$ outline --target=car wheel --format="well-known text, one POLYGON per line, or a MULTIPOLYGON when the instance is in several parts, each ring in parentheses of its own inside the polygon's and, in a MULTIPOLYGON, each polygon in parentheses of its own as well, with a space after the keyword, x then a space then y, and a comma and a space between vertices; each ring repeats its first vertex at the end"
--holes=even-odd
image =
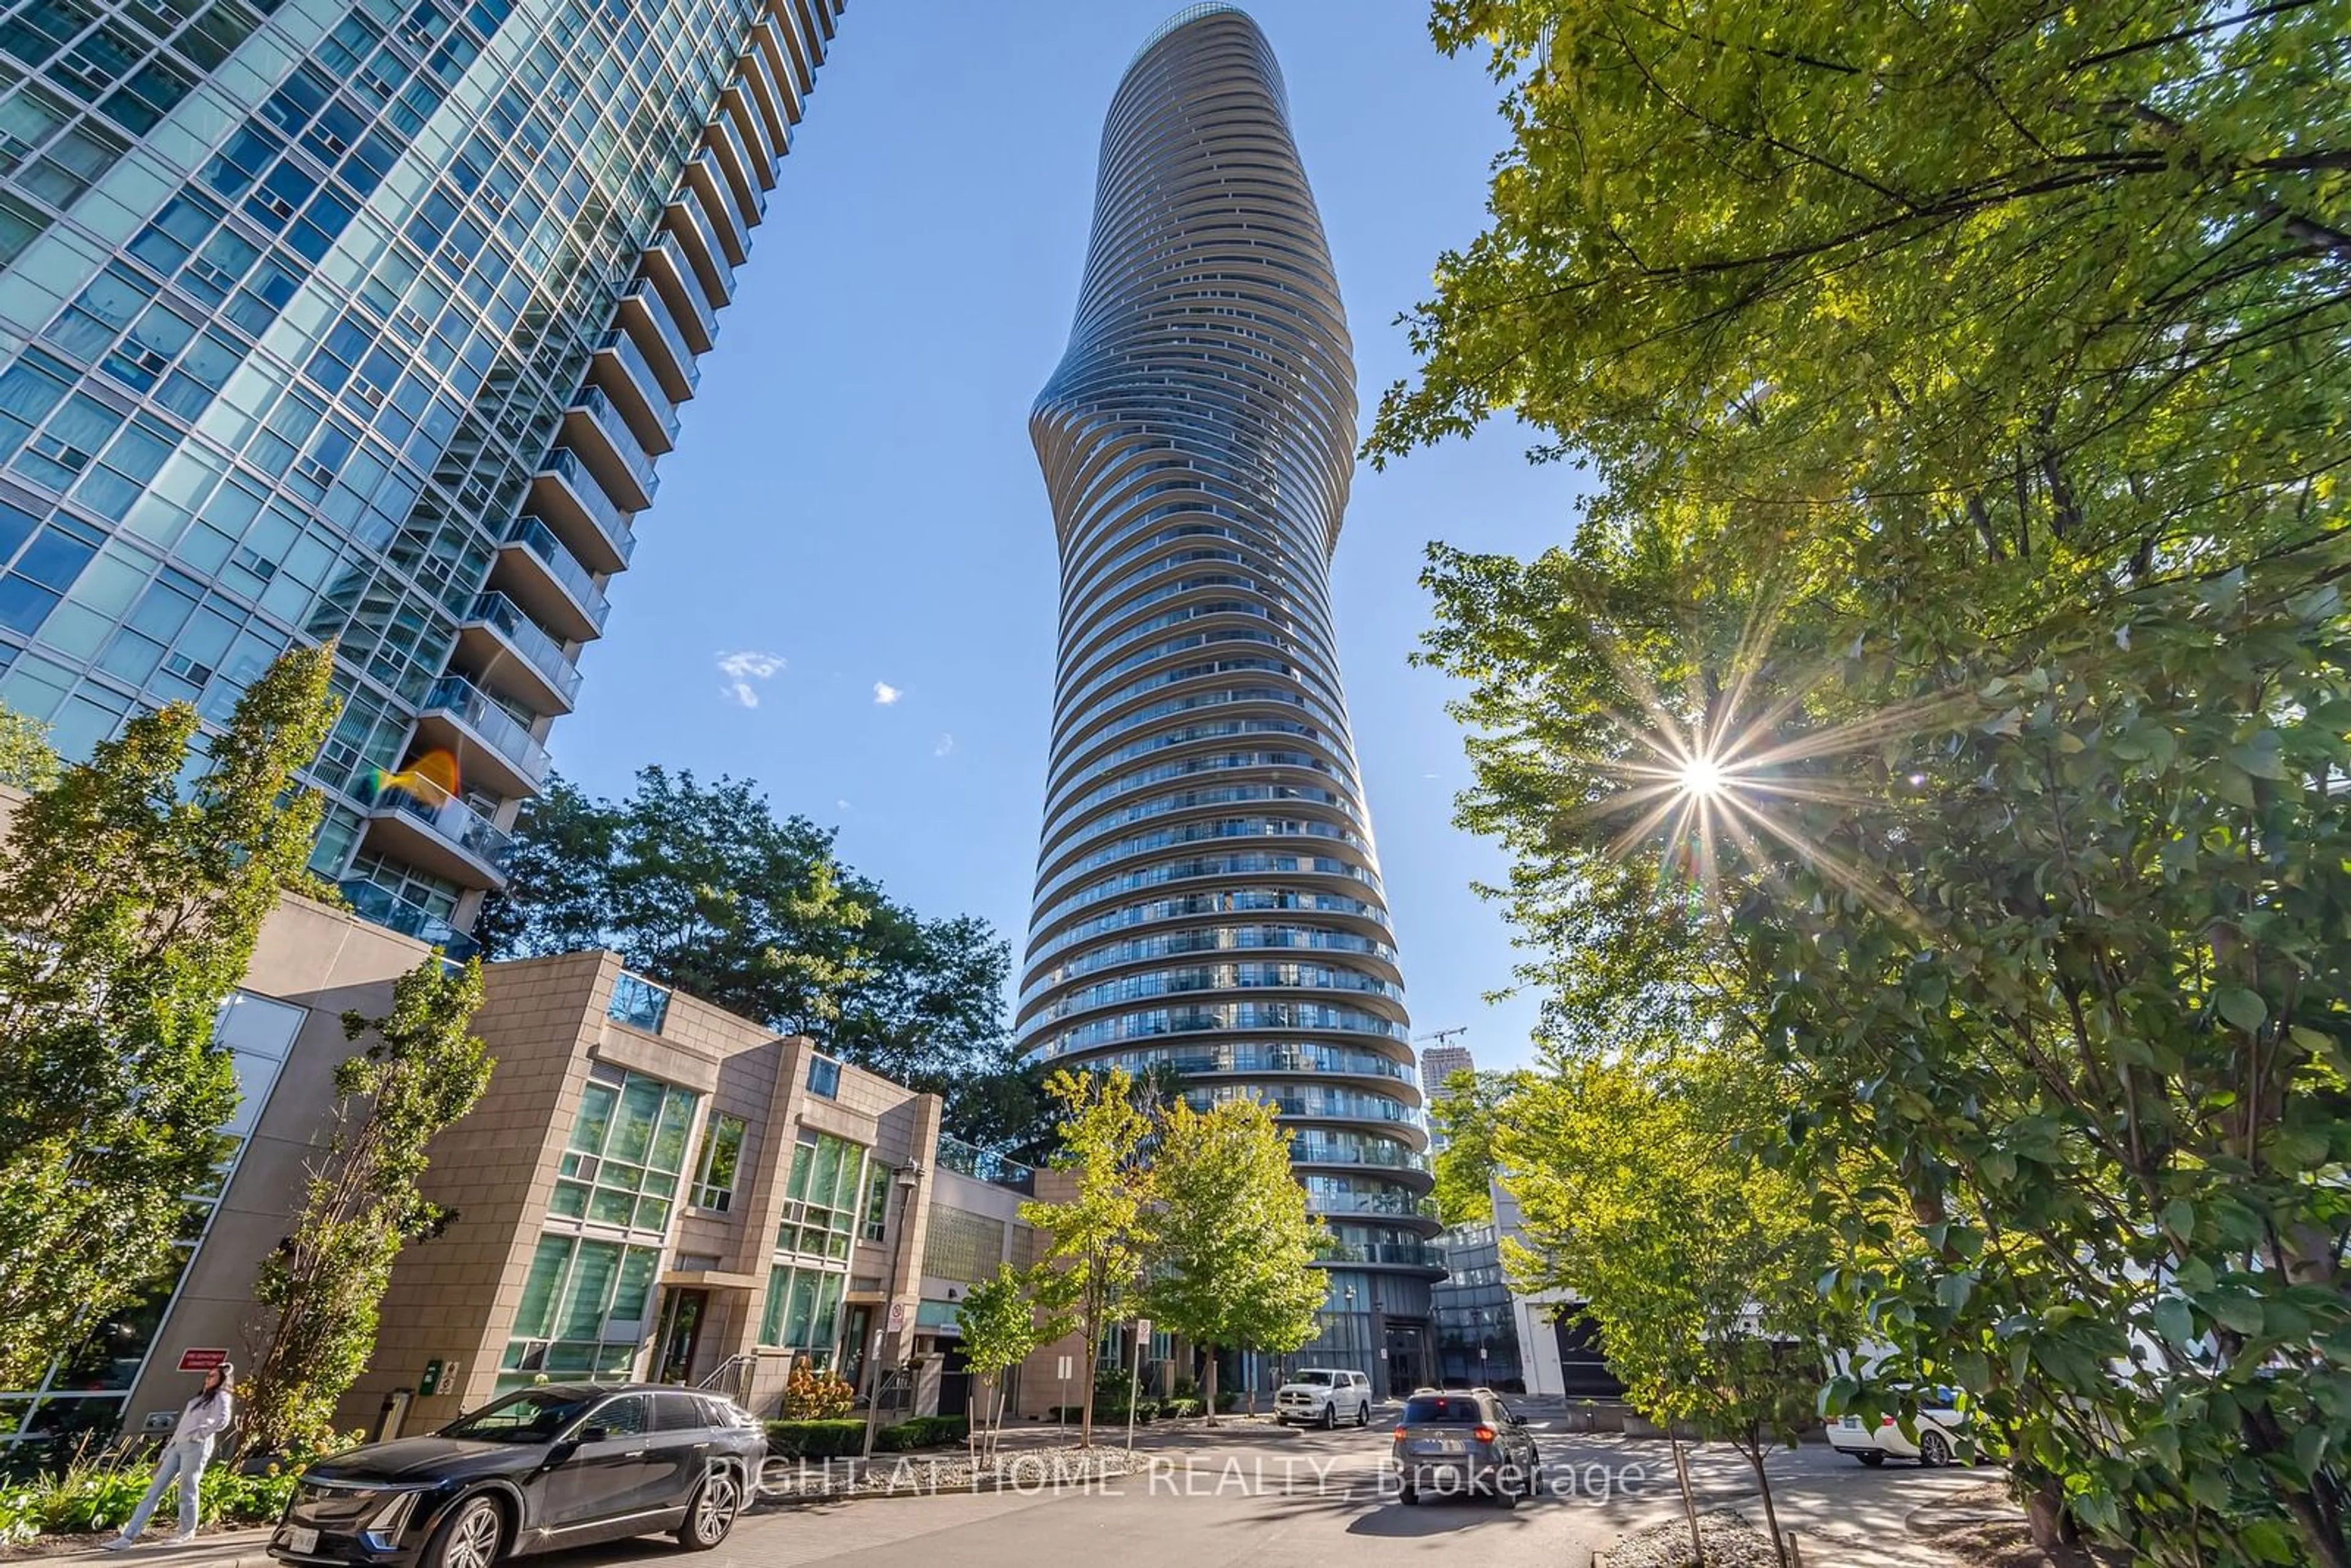
POLYGON ((689 1502, 685 1521, 675 1534, 680 1546, 688 1551, 708 1551, 721 1544, 727 1537, 742 1506, 742 1489, 732 1469, 721 1467, 708 1474, 689 1502))
POLYGON ((477 1496, 462 1502, 434 1531, 420 1558, 423 1568, 489 1568, 499 1559, 504 1542, 505 1521, 499 1505, 487 1496, 477 1496))
POLYGON ((1421 1499, 1416 1487, 1407 1484, 1402 1487, 1399 1494, 1400 1501, 1406 1506, 1417 1505, 1421 1499))
POLYGON ((1854 1457, 1863 1465, 1869 1468, 1876 1468, 1882 1465, 1886 1457, 1883 1452, 1876 1451, 1855 1452, 1854 1457))
POLYGON ((1319 1425, 1325 1431, 1335 1429, 1337 1423, 1335 1401, 1326 1402, 1322 1411, 1319 1425))
POLYGON ((1508 1479, 1506 1468, 1498 1468, 1493 1476, 1493 1495, 1495 1503, 1504 1511, 1516 1510, 1520 1500, 1520 1493, 1512 1489, 1508 1479))
POLYGON ((1952 1458, 1952 1450, 1949 1440, 1941 1432, 1929 1429, 1920 1432, 1918 1462, 1921 1468, 1937 1468, 1949 1464, 1952 1458))

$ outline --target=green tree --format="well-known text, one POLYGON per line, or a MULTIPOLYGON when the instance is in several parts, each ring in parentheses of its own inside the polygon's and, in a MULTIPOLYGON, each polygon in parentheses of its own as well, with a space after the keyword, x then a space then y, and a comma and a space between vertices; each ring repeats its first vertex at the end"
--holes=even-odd
POLYGON ((1436 1180, 1434 1194, 1441 1218, 1448 1226, 1484 1222, 1491 1219, 1490 1182, 1499 1172, 1496 1150, 1497 1119, 1520 1078, 1517 1074, 1464 1070, 1452 1074, 1442 1086, 1444 1093, 1430 1097, 1428 1115, 1432 1129, 1445 1143, 1433 1160, 1436 1180))
POLYGON ((37 791, 55 782, 58 773, 59 762, 48 743, 47 727, 7 709, 0 707, 0 783, 28 791, 37 791))
POLYGON ((1039 1072, 1023 1072, 1011 1045, 1003 1008, 1011 963, 1009 947, 986 921, 969 916, 925 919, 838 861, 834 832, 799 816, 779 817, 754 782, 723 778, 714 783, 649 766, 624 800, 596 799, 559 779, 520 817, 508 890, 487 900, 475 931, 492 958, 609 947, 638 973, 784 1032, 810 1034, 838 1057, 944 1099, 944 1130, 979 1145, 1033 1153, 1049 1145, 1054 1113, 1039 1072))
POLYGON ((242 1388, 241 1445, 271 1453, 319 1448, 330 1442, 334 1410, 373 1353, 381 1301, 397 1258, 409 1243, 435 1235, 451 1216, 420 1192, 430 1141, 472 1109, 487 1087, 493 1064, 482 1041, 468 1032, 483 992, 479 960, 448 971, 437 952, 395 983, 391 1013, 380 1019, 348 1012, 342 1020, 348 1039, 374 1034, 375 1042, 338 1066, 337 1102, 329 1145, 313 1168, 298 1228, 263 1265, 255 1286, 256 1301, 268 1313, 264 1347, 242 1388))
POLYGON ((976 1452, 991 1451, 1003 1418, 1005 1373, 1020 1364, 1033 1351, 1067 1333, 1069 1324, 1040 1311, 1038 1280, 1008 1264, 1001 1264, 995 1278, 971 1286, 957 1308, 957 1322, 967 1365, 979 1380, 976 1406, 985 1416, 971 1426, 976 1452))
MULTIPOLYGON (((1457 0, 1437 14, 1441 45, 1492 49, 1513 143, 1496 169, 1489 232, 1438 267, 1438 296, 1416 321, 1425 374, 1390 395, 1372 450, 1382 460, 1509 408, 1597 475, 1573 548, 1525 563, 1437 551, 1434 661, 1464 678, 1479 780, 1463 813, 1512 850, 1508 886, 1554 1050, 1634 1050, 1678 1016, 1759 1042, 1808 1089, 1778 1156, 1818 1174, 1882 1150, 1898 1219, 1863 1192, 1842 1206, 1856 1256, 1831 1282, 1895 1341, 1894 1378, 1967 1384, 2051 1547, 2070 1519, 2150 1563, 2351 1563, 2345 1517, 2346 1325, 2337 1163, 2351 1144, 2342 1089, 2343 671, 2339 475, 2351 450, 2343 5, 2054 8, 2026 3, 1860 15, 1823 4, 1666 13, 1614 0, 1457 0)), ((1832 1407, 1874 1395, 1840 1380, 1832 1407)))
MULTIPOLYGON (((1074 1181, 1074 1194, 1062 1203, 1032 1200, 1020 1205, 1021 1218, 1045 1234, 1047 1245, 1039 1279, 1040 1299, 1050 1316, 1066 1321, 1081 1333, 1081 1356, 1090 1361, 1108 1327, 1126 1317, 1139 1296, 1144 1258, 1151 1241, 1147 1216, 1153 1187, 1144 1152, 1153 1124, 1135 1103, 1133 1082, 1122 1069, 1103 1073, 1057 1071, 1047 1086, 1062 1113, 1055 1166, 1074 1181)), ((1081 1423, 1080 1447, 1092 1447, 1095 1387, 1089 1383, 1081 1423)))
POLYGON ((1288 1141, 1270 1106, 1254 1099, 1229 1099, 1200 1111, 1176 1097, 1166 1103, 1152 1136, 1150 1170, 1152 1188, 1143 1301, 1155 1323, 1191 1341, 1206 1356, 1205 1400, 1210 1425, 1215 1419, 1218 1350, 1253 1347, 1281 1354, 1311 1341, 1325 1292, 1322 1273, 1312 1266, 1327 1245, 1327 1232, 1308 1209, 1305 1191, 1290 1170, 1288 1141))
POLYGON ((1664 1426, 1685 1420, 1736 1448, 1753 1469, 1774 1543, 1782 1541, 1765 1460, 1775 1447, 1794 1445, 1812 1417, 1829 1354, 1855 1345, 1861 1326, 1823 1300, 1815 1282, 1844 1253, 1837 1232, 1814 1217, 1813 1193, 1803 1179, 1767 1165, 1758 1154, 1789 1108, 1758 1087, 1771 1080, 1759 1065, 1703 1049, 1680 1052, 1662 1066, 1585 1060, 1520 1081, 1499 1124, 1507 1186, 1520 1205, 1527 1244, 1506 1239, 1505 1260, 1516 1289, 1562 1291, 1583 1302, 1636 1411, 1664 1426))
POLYGON ((166 1265, 185 1225, 184 1195, 204 1187, 229 1145, 219 1130, 237 1103, 229 1053, 211 1040, 217 1009, 242 979, 258 932, 283 886, 302 884, 322 802, 289 782, 317 755, 333 719, 330 648, 289 651, 242 695, 225 729, 212 739, 209 768, 183 792, 198 716, 183 705, 140 716, 21 808, 0 859, 0 1385, 24 1387, 89 1324, 118 1308, 166 1265))

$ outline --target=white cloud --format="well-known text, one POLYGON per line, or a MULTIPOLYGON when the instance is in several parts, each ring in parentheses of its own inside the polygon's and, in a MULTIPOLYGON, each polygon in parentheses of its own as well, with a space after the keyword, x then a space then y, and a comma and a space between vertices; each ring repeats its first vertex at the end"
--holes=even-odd
POLYGON ((892 706, 896 704, 903 695, 902 690, 884 682, 875 681, 873 687, 873 700, 877 706, 892 706))
POLYGON ((935 757, 943 758, 951 754, 955 747, 955 739, 951 733, 942 733, 935 743, 933 753, 935 757))
POLYGON ((836 799, 836 810, 848 810, 852 809, 851 801, 846 799, 836 799))
POLYGON ((727 684, 721 688, 722 694, 748 709, 758 706, 759 695, 753 683, 769 680, 787 666, 783 656, 755 651, 730 652, 721 651, 715 655, 717 670, 727 678, 727 684))

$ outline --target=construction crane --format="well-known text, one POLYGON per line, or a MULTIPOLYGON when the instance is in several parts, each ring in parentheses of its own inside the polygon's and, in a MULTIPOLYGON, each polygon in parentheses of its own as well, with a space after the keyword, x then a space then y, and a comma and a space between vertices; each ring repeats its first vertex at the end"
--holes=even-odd
POLYGON ((1467 1033, 1467 1026, 1456 1026, 1427 1032, 1415 1037, 1415 1043, 1433 1041, 1441 1047, 1452 1038, 1467 1033))

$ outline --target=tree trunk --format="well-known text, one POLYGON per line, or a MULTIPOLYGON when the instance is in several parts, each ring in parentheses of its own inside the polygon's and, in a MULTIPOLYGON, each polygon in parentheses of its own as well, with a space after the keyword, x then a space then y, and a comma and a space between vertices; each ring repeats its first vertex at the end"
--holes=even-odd
POLYGON ((1760 1438, 1745 1451, 1755 1475, 1763 1503, 1767 1524, 1776 1559, 1781 1568, 1790 1568, 1787 1542, 1777 1523, 1775 1504, 1766 1469, 1766 1452, 1760 1438))
POLYGON ((1079 1448, 1082 1450, 1091 1448, 1095 1405, 1096 1383, 1094 1359, 1099 1343, 1099 1323, 1092 1313, 1083 1322, 1084 1338, 1078 1359, 1084 1380, 1084 1394, 1082 1406, 1079 1448))
POLYGON ((1204 1408, 1207 1425, 1213 1427, 1217 1423, 1217 1364, 1215 1346, 1205 1346, 1206 1367, 1202 1384, 1204 1408))
POLYGON ((1666 1424, 1673 1465, 1689 1532, 1693 1556, 1702 1568, 1705 1561, 1704 1548, 1686 1459, 1680 1440, 1669 1419, 1666 1424))

